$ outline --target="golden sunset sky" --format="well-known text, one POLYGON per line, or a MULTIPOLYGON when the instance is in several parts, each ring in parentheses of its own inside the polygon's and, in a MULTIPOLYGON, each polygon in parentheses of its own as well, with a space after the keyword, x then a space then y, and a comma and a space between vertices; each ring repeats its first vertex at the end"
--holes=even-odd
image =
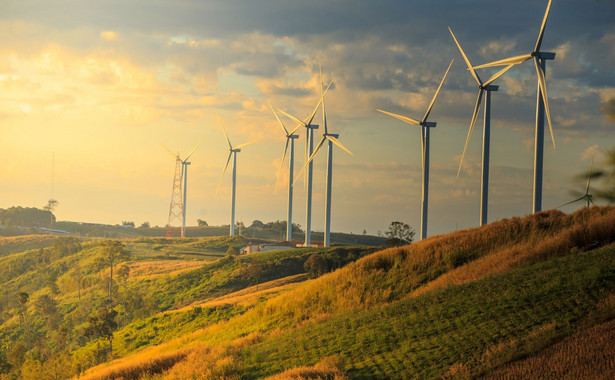
MULTIPOLYGON (((266 102, 304 119, 319 99, 318 64, 323 66, 324 82, 334 81, 326 97, 328 126, 355 155, 335 150, 332 231, 376 234, 397 219, 419 229, 421 185, 420 129, 376 112, 378 108, 421 119, 451 58, 456 59, 429 118, 439 124, 432 132, 429 235, 478 225, 482 122, 482 107, 459 180, 456 175, 478 89, 446 27, 451 27, 474 65, 532 51, 548 1, 427 1, 157 1, 3 0, 0 6, 0 207, 43 207, 52 196, 60 202, 54 214, 61 220, 117 224, 124 220, 162 226, 167 223, 175 161, 159 144, 185 155, 204 137, 204 144, 192 155, 188 181, 188 225, 202 218, 212 225, 229 223, 230 175, 225 176, 217 199, 214 195, 229 150, 215 116, 218 111, 234 144, 257 140, 238 155, 237 219, 249 224, 254 220, 285 220, 287 171, 276 194, 274 189, 285 138, 266 102), (55 171, 52 195, 52 160, 55 156, 55 171)), ((552 149, 548 129, 545 135, 544 209, 553 208, 572 199, 571 190, 583 191, 585 183, 574 176, 587 171, 592 156, 598 167, 604 150, 615 148, 615 4, 611 1, 554 0, 541 49, 558 53, 547 65, 547 81, 557 149, 552 149)), ((497 82, 501 90, 492 96, 492 127, 490 221, 530 213, 531 201, 536 74, 530 61, 512 69, 497 82)), ((325 149, 315 163, 313 230, 323 230, 325 149)), ((305 225, 305 191, 301 181, 295 191, 294 223, 305 225)), ((300 128, 295 157, 297 172, 303 160, 304 131, 300 128)), ((495 70, 480 71, 485 80, 495 70)), ((289 129, 295 125, 288 119, 282 118, 289 129)), ((567 213, 583 204, 564 207, 567 213)))

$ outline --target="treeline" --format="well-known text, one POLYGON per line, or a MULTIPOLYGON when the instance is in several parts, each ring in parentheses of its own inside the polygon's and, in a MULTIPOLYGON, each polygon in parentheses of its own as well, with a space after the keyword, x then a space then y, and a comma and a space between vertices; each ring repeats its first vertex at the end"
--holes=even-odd
POLYGON ((16 207, 11 207, 7 209, 0 209, 0 226, 15 227, 49 227, 51 221, 55 222, 55 216, 49 211, 31 207, 24 207, 18 206, 16 207))

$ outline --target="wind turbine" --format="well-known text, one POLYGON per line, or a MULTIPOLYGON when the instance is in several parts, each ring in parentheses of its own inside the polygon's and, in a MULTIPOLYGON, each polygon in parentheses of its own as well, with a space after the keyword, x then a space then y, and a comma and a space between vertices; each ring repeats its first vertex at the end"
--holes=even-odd
POLYGON ((517 64, 533 59, 535 66, 538 80, 537 93, 535 141, 534 168, 533 203, 533 214, 542 210, 542 189, 543 167, 544 133, 544 115, 546 114, 554 149, 555 149, 555 144, 548 102, 546 83, 546 61, 555 59, 555 53, 551 52, 541 52, 540 50, 552 0, 549 0, 543 19, 536 44, 532 52, 527 54, 504 59, 481 65, 474 67, 474 69, 497 66, 517 64))
POLYGON ((216 196, 220 188, 221 183, 228 166, 232 156, 233 158, 232 188, 231 205, 231 210, 230 229, 229 236, 235 236, 235 210, 236 188, 236 173, 237 153, 241 151, 241 147, 242 148, 255 142, 253 141, 235 146, 233 147, 225 130, 221 119, 219 115, 217 115, 220 125, 229 146, 229 153, 226 164, 222 173, 218 186, 216 193, 216 196))
POLYGON ((313 160, 323 145, 326 140, 328 143, 327 169, 326 174, 326 193, 325 204, 324 247, 330 247, 330 232, 331 210, 331 199, 332 179, 333 143, 351 155, 353 154, 337 140, 340 134, 334 134, 328 133, 326 115, 324 96, 322 92, 322 75, 320 72, 320 78, 321 96, 323 116, 324 132, 323 136, 313 153, 310 156, 299 173, 304 170, 307 165, 311 165, 313 160))
POLYGON ((414 119, 378 109, 378 111, 396 118, 409 124, 421 126, 421 139, 422 161, 422 182, 421 219, 421 223, 420 232, 421 240, 427 237, 428 197, 429 175, 429 146, 430 128, 436 127, 437 123, 435 122, 428 122, 427 119, 429 115, 437 97, 447 75, 454 60, 454 58, 449 65, 425 114, 420 121, 414 119))
MULTIPOLYGON (((299 125, 303 125, 306 129, 306 147, 305 156, 306 162, 313 152, 313 130, 318 129, 318 125, 311 124, 320 105, 323 100, 325 95, 332 83, 331 81, 323 93, 322 93, 319 101, 311 114, 303 121, 293 116, 282 110, 278 109, 282 113, 294 121, 299 125)), ((311 223, 312 189, 313 165, 311 161, 308 165, 306 175, 306 185, 307 189, 306 198, 306 215, 305 238, 304 246, 309 247, 311 244, 311 223)))
POLYGON ((482 160, 481 187, 480 218, 480 224, 481 226, 487 223, 488 207, 489 160, 490 152, 490 124, 491 92, 497 91, 499 87, 491 84, 502 75, 511 68, 514 64, 509 65, 492 76, 487 81, 483 82, 472 66, 468 58, 461 47, 450 27, 448 28, 466 63, 471 74, 478 84, 478 95, 464 148, 457 175, 458 178, 462 168, 463 159, 477 118, 483 95, 485 95, 485 101, 483 131, 482 160))
POLYGON ((586 207, 590 208, 590 203, 595 206, 595 204, 592 199, 592 194, 589 194, 590 180, 591 180, 593 163, 593 159, 592 158, 590 165, 590 167, 587 179, 586 187, 584 195, 572 201, 566 203, 559 206, 557 207, 559 208, 585 199, 586 203, 586 207))
POLYGON ((294 134, 301 125, 300 123, 290 132, 287 130, 275 111, 270 102, 269 105, 273 113, 283 130, 286 138, 286 142, 282 160, 278 174, 275 187, 276 192, 277 188, 287 152, 290 144, 289 163, 289 177, 288 192, 287 215, 287 224, 286 241, 292 241, 292 213, 293 191, 294 161, 294 140, 300 137, 298 135, 294 134))
POLYGON ((176 158, 176 171, 174 180, 174 184, 167 228, 167 238, 170 234, 171 223, 174 219, 179 217, 178 213, 173 210, 178 208, 181 213, 182 222, 181 233, 181 238, 185 237, 187 190, 187 171, 188 167, 191 163, 188 160, 197 149, 201 145, 205 138, 203 138, 183 161, 178 153, 175 154, 167 147, 162 144, 163 148, 169 152, 172 156, 176 158), (179 178, 178 177, 178 172, 180 173, 179 178), (181 184, 183 178, 183 186, 181 184), (183 188, 183 195, 182 192, 182 186, 183 188))

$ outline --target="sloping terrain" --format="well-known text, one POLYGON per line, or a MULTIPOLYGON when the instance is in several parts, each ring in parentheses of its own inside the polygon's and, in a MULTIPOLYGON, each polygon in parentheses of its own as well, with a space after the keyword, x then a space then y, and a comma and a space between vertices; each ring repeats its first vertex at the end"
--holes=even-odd
MULTIPOLYGON (((171 340, 87 371, 84 378, 200 378, 261 378, 274 375, 278 378, 424 378, 493 376, 518 373, 531 360, 554 361, 575 353, 567 342, 584 342, 589 350, 606 346, 606 352, 612 352, 612 341, 602 341, 594 329, 608 328, 615 315, 615 209, 594 207, 569 215, 554 211, 502 221, 483 227, 431 238, 413 245, 376 252, 331 273, 282 290, 272 298, 257 299, 242 312, 171 340)), ((612 378, 615 374, 612 361, 601 362, 598 354, 587 358, 596 377, 612 378)), ((229 302, 229 310, 241 306, 229 302)))

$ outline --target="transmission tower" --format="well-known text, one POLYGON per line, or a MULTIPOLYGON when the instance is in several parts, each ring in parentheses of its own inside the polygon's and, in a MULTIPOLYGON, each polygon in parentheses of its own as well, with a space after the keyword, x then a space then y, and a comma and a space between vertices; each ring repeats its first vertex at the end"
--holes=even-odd
POLYGON ((182 187, 183 167, 181 159, 178 156, 176 160, 176 165, 173 183, 173 187, 168 220, 166 236, 169 237, 185 237, 185 232, 183 228, 177 226, 182 226, 184 204, 182 194, 182 187))

